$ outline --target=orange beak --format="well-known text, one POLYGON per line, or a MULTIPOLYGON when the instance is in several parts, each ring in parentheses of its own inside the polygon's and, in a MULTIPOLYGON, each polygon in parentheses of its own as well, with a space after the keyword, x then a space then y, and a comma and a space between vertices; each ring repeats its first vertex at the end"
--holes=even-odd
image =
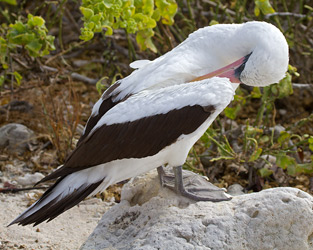
POLYGON ((240 74, 244 67, 244 66, 250 55, 250 54, 246 56, 241 58, 238 60, 224 67, 212 72, 202 76, 200 76, 191 81, 193 82, 196 81, 200 81, 206 79, 214 77, 224 77, 229 78, 229 80, 233 83, 240 83, 240 74))

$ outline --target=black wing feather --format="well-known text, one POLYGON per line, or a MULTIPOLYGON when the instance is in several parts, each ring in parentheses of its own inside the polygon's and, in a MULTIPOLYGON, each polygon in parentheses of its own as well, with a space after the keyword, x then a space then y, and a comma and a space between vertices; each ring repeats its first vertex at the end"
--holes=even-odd
POLYGON ((182 134, 189 134, 195 131, 210 115, 216 109, 212 106, 203 107, 198 104, 193 106, 187 106, 176 110, 172 110, 165 114, 160 114, 143 118, 130 122, 108 125, 104 125, 100 127, 87 137, 86 136, 68 158, 63 166, 39 182, 61 177, 80 170, 115 160, 129 158, 141 158, 154 155, 177 140, 182 134))

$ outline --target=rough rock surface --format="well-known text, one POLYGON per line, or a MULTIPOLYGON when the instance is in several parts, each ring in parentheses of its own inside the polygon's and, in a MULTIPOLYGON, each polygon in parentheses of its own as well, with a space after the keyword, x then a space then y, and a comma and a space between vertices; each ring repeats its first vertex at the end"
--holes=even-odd
POLYGON ((32 147, 32 143, 35 143, 35 135, 33 131, 29 129, 25 126, 21 124, 14 123, 10 123, 5 125, 0 128, 0 147, 5 148, 12 152, 16 152, 16 153, 20 154, 24 153, 27 149, 31 149, 32 147))
POLYGON ((177 196, 167 189, 160 188, 156 174, 151 172, 143 176, 137 177, 124 186, 122 193, 122 201, 105 213, 98 225, 86 242, 82 245, 81 250, 126 249, 186 249, 237 250, 245 249, 252 250, 256 249, 269 250, 302 250, 313 249, 313 197, 303 191, 293 188, 277 188, 265 190, 261 192, 236 196, 231 201, 215 203, 207 202, 193 202, 185 198, 177 196))

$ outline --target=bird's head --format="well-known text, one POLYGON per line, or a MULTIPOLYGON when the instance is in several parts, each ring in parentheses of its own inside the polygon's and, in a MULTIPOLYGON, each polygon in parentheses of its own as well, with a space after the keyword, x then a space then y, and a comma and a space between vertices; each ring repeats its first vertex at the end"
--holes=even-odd
POLYGON ((194 81, 202 80, 216 76, 229 78, 232 83, 241 83, 252 86, 266 86, 278 82, 284 77, 288 67, 289 56, 288 53, 288 45, 284 36, 277 27, 265 22, 249 22, 242 25, 234 35, 234 39, 237 39, 243 42, 235 47, 240 51, 242 57, 232 63, 210 73, 196 78, 194 81))

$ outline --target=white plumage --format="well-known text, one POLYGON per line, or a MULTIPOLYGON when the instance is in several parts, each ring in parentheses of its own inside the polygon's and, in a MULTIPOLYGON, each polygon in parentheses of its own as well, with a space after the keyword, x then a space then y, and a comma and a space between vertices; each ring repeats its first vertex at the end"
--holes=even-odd
POLYGON ((184 83, 192 80, 197 77, 216 70, 231 63, 252 52, 251 58, 246 65, 246 69, 242 73, 246 79, 245 84, 255 86, 262 86, 277 82, 283 77, 288 66, 288 45, 282 33, 274 26, 268 23, 262 22, 249 22, 242 24, 223 24, 205 27, 200 29, 193 33, 183 42, 171 51, 160 57, 150 62, 145 61, 142 65, 138 64, 139 68, 130 75, 122 80, 122 83, 113 93, 121 92, 116 99, 120 100, 130 93, 136 93, 149 88, 158 88, 171 85, 184 83))
POLYGON ((127 77, 118 81, 108 89, 94 106, 83 135, 74 151, 61 168, 42 180, 59 178, 56 184, 47 191, 35 204, 14 220, 11 224, 18 223, 24 225, 50 220, 79 202, 84 198, 103 190, 112 184, 135 176, 165 164, 177 167, 183 164, 192 145, 200 138, 216 117, 231 101, 239 82, 253 86, 264 86, 278 81, 284 77, 288 64, 288 46, 282 33, 273 25, 262 22, 251 22, 243 24, 232 24, 218 25, 202 28, 190 35, 185 41, 168 53, 152 61, 144 60, 133 62, 130 66, 137 69, 127 77))
POLYGON ((234 90, 230 81, 226 78, 219 78, 215 77, 206 80, 190 83, 186 83, 182 85, 175 85, 163 88, 152 90, 145 90, 133 95, 124 102, 119 103, 108 111, 99 121, 93 130, 95 130, 105 124, 108 125, 119 123, 129 122, 143 118, 160 114, 165 114, 172 110, 179 109, 184 107, 197 105, 206 106, 208 105, 221 106, 220 112, 230 103, 231 98, 234 94, 234 90))

